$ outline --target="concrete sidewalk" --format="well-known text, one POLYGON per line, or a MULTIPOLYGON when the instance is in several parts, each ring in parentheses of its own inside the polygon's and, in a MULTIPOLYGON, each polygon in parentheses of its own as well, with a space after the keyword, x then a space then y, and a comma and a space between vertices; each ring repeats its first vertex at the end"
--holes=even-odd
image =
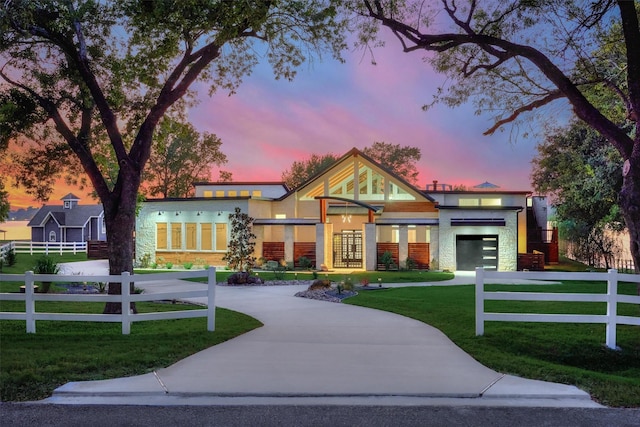
MULTIPOLYGON (((405 404, 514 406, 598 407, 586 393, 574 387, 502 375, 478 363, 454 344, 438 330, 426 324, 401 316, 371 309, 294 297, 295 293, 307 287, 293 286, 238 287, 217 286, 217 305, 248 314, 260 320, 264 326, 234 339, 195 354, 171 366, 145 375, 110 380, 69 383, 57 389, 45 403, 99 403, 159 405, 175 405, 270 403, 320 404, 324 403, 392 405, 405 404)), ((205 285, 189 282, 173 281, 144 285, 149 293, 165 291, 178 287, 197 288, 205 285)))

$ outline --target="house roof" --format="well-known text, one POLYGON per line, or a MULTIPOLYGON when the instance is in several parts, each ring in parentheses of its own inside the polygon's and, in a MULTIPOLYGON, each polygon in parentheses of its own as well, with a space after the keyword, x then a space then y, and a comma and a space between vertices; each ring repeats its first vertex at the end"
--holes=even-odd
POLYGON ((78 205, 71 209, 66 209, 62 206, 56 205, 45 205, 37 212, 27 225, 30 227, 38 227, 42 226, 49 216, 53 217, 60 226, 70 228, 76 228, 83 227, 90 218, 99 217, 103 211, 102 205, 78 205))
POLYGON ((354 147, 335 162, 329 166, 319 171, 296 188, 283 195, 279 200, 285 199, 292 194, 301 190, 315 181, 321 176, 335 168, 339 167, 342 163, 350 158, 358 156, 362 158, 393 178, 394 180, 430 201, 434 202, 435 200, 430 196, 405 180, 396 173, 382 165, 378 162, 365 154, 360 150, 354 147))
POLYGON ((80 198, 72 193, 68 193, 68 194, 61 198, 61 200, 80 200, 80 198))

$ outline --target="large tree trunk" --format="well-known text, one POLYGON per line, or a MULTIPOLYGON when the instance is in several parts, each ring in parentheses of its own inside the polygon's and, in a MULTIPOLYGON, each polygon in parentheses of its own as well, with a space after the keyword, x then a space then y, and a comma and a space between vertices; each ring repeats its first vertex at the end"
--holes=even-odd
MULTIPOLYGON (((110 199, 107 203, 103 202, 106 226, 107 242, 109 261, 109 274, 114 275, 121 275, 124 271, 133 274, 134 248, 134 235, 137 197, 137 193, 140 178, 132 171, 126 172, 126 168, 121 168, 118 184, 111 195, 110 199)), ((104 314, 118 314, 122 313, 121 303, 109 302, 104 307, 104 314)), ((109 295, 121 295, 121 283, 110 283, 108 291, 109 295)), ((131 303, 130 309, 136 314, 135 303, 131 303)), ((130 292, 134 293, 134 283, 130 284, 130 292)))
MULTIPOLYGON (((629 160, 629 167, 624 167, 628 172, 624 175, 622 188, 619 197, 619 202, 630 237, 630 249, 634 264, 636 273, 640 273, 640 155, 635 155, 637 150, 634 148, 634 153, 629 160)), ((640 296, 640 283, 638 286, 638 293, 640 296)))

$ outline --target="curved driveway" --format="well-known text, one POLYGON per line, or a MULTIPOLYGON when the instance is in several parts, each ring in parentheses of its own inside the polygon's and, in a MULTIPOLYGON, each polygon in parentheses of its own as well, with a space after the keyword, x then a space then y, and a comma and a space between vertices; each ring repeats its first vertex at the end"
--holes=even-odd
MULTIPOLYGON (((145 375, 110 380, 69 383, 59 388, 46 402, 57 403, 199 404, 236 403, 277 401, 298 402, 329 402, 391 404, 435 404, 598 407, 586 393, 574 387, 502 375, 478 363, 438 330, 418 321, 386 312, 348 305, 298 298, 293 295, 307 286, 231 287, 217 286, 217 305, 251 315, 261 321, 264 326, 234 339, 199 352, 168 367, 145 375)), ((147 286, 146 292, 159 292, 180 287, 196 287, 204 285, 190 282, 174 281, 169 283, 154 283, 147 286)))

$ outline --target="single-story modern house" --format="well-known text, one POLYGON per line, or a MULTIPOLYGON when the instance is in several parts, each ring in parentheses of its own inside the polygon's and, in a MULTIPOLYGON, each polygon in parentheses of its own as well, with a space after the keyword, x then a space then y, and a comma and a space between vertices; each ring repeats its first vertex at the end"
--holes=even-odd
POLYGON ((27 225, 31 228, 31 240, 35 242, 83 242, 91 240, 106 240, 106 231, 102 204, 90 205, 80 205, 78 197, 70 193, 61 198, 63 205, 43 205, 27 225))
POLYGON ((254 218, 253 231, 256 236, 255 256, 271 260, 283 260, 296 265, 301 256, 307 257, 318 267, 374 270, 382 268, 381 256, 386 252, 390 252, 396 265, 402 268, 409 264, 419 268, 458 270, 471 270, 478 266, 505 271, 517 269, 518 253, 527 251, 527 211, 528 191, 501 191, 490 184, 468 191, 455 191, 449 186, 435 182, 424 189, 418 189, 358 150, 354 148, 329 167, 295 189, 290 189, 282 182, 195 183, 195 196, 191 198, 146 200, 142 205, 136 224, 136 252, 139 258, 147 254, 157 262, 208 264, 222 266, 230 235, 230 215, 237 207, 254 218))

